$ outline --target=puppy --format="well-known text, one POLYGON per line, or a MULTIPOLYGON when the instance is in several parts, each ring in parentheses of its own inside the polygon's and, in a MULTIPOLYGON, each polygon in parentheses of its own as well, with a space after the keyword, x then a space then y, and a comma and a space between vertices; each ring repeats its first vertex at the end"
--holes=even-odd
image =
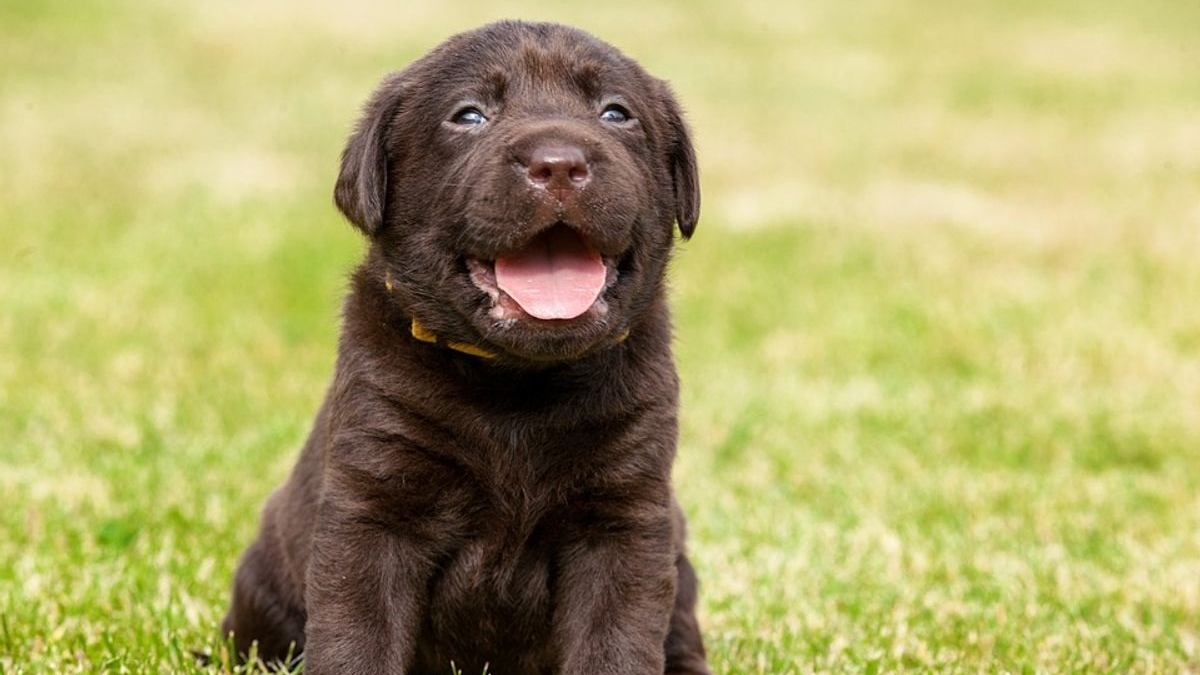
POLYGON ((369 241, 369 251, 351 279, 333 382, 292 475, 264 507, 260 534, 242 557, 223 629, 240 652, 278 661, 302 651, 307 675, 386 673, 444 675, 454 666, 466 673, 596 675, 707 674, 708 670, 694 610, 697 582, 684 550, 684 521, 671 487, 678 393, 663 279, 677 227, 685 239, 693 233, 699 210, 698 170, 687 130, 667 85, 610 46, 581 31, 554 24, 501 22, 453 37, 407 68, 386 78, 371 97, 342 157, 335 204, 369 241))

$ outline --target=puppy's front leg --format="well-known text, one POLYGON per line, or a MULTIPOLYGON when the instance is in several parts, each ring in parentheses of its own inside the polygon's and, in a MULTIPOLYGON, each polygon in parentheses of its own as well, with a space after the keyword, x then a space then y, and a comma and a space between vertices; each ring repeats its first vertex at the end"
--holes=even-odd
POLYGON ((305 597, 308 614, 306 629, 305 670, 306 675, 353 675, 383 673, 406 674, 412 662, 429 571, 416 547, 386 526, 352 517, 350 513, 323 507, 314 538, 305 597))
POLYGON ((568 549, 563 559, 563 576, 554 625, 562 648, 563 675, 662 675, 664 671, 664 645, 675 595, 676 576, 670 540, 671 522, 664 508, 664 513, 648 522, 607 524, 568 549))

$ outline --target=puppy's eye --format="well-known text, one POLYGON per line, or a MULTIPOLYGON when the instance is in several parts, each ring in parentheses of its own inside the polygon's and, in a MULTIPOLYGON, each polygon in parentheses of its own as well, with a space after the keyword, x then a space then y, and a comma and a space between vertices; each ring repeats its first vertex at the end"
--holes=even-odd
POLYGON ((481 111, 474 107, 465 107, 454 114, 452 120, 454 124, 469 126, 479 125, 488 121, 487 118, 481 111))
POLYGON ((618 124, 630 121, 632 117, 628 110, 621 106, 616 104, 610 104, 604 108, 599 118, 605 122, 618 124))

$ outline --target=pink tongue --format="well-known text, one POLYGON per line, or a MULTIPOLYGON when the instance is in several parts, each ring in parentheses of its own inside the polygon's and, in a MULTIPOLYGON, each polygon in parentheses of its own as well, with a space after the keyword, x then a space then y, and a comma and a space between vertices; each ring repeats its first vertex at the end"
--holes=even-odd
POLYGON ((569 319, 577 317, 589 309, 604 288, 607 270, 599 254, 585 243, 566 226, 558 225, 541 234, 522 250, 509 257, 497 258, 495 262, 495 273, 498 286, 518 303, 525 312, 539 319, 569 319))

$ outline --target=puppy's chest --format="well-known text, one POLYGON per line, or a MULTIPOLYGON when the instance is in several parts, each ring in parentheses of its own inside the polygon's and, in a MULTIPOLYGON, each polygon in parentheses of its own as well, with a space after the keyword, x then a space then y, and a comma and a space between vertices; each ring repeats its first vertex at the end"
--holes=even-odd
POLYGON ((528 653, 550 622, 554 604, 556 572, 565 549, 569 546, 581 503, 586 503, 587 481, 531 450, 491 446, 474 466, 460 514, 463 528, 449 541, 441 573, 431 586, 430 624, 435 637, 454 635, 458 641, 469 635, 472 644, 446 645, 454 651, 480 650, 491 653, 509 651, 528 653))
POLYGON ((461 596, 477 606, 482 603, 513 611, 521 611, 520 605, 536 605, 541 597, 551 592, 552 574, 562 542, 558 532, 510 519, 498 518, 494 522, 478 524, 476 534, 459 541, 447 557, 440 580, 433 588, 440 598, 454 605, 461 596))
MULTIPOLYGON (((535 519, 531 514, 482 509, 471 525, 471 530, 447 556, 441 573, 430 588, 429 619, 426 644, 441 662, 469 663, 475 656, 486 655, 494 667, 511 658, 521 660, 534 658, 551 642, 548 633, 554 606, 555 580, 562 544, 561 531, 552 523, 557 514, 535 519)), ((531 668, 510 663, 510 669, 529 672, 531 668)))
POLYGON ((572 505, 570 495, 582 500, 582 495, 556 480, 518 470, 509 475, 499 470, 493 470, 486 481, 476 482, 463 515, 464 527, 452 545, 446 577, 450 590, 469 590, 472 595, 481 594, 501 605, 538 598, 547 591, 555 559, 566 542, 578 505, 572 505))

